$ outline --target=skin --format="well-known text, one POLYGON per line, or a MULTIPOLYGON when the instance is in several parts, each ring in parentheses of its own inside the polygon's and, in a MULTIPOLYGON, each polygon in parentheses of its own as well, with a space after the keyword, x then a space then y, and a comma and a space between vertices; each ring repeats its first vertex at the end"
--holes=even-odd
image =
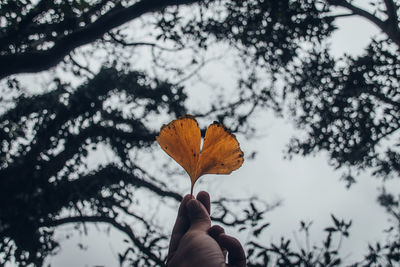
POLYGON ((186 195, 183 199, 179 208, 177 218, 172 232, 167 260, 167 267, 201 267, 199 266, 218 267, 226 266, 233 267, 246 267, 246 258, 243 248, 240 243, 236 238, 226 235, 223 228, 216 225, 211 227, 210 212, 210 198, 207 192, 201 191, 197 196, 195 200, 191 195, 186 195), (228 264, 225 260, 228 254, 228 264))

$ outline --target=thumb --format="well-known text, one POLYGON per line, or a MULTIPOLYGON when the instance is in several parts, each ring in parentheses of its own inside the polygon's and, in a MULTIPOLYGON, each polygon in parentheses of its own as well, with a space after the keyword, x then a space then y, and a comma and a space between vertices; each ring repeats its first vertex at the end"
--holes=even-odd
POLYGON ((210 217, 207 211, 207 210, 201 202, 195 199, 190 199, 186 204, 187 211, 191 226, 191 230, 195 230, 193 229, 199 230, 206 231, 210 228, 211 224, 210 217))

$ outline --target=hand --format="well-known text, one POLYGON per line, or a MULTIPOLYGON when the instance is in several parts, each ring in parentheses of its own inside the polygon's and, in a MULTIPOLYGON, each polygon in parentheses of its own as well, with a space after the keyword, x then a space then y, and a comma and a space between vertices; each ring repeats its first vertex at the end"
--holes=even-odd
POLYGON ((210 212, 210 198, 207 192, 202 191, 197 195, 197 199, 192 198, 190 195, 186 195, 183 199, 179 208, 177 218, 172 233, 167 260, 167 267, 195 267, 202 266, 213 267, 215 266, 246 267, 246 262, 245 254, 239 240, 225 234, 223 228, 219 226, 215 226, 211 227, 210 212), (228 264, 225 263, 226 254, 228 254, 228 264))

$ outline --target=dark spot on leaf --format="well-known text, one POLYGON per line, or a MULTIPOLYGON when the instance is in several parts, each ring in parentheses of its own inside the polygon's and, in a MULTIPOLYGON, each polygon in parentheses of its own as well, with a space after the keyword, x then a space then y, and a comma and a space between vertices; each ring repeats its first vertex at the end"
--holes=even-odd
POLYGON ((221 163, 221 166, 224 166, 224 163, 221 163))

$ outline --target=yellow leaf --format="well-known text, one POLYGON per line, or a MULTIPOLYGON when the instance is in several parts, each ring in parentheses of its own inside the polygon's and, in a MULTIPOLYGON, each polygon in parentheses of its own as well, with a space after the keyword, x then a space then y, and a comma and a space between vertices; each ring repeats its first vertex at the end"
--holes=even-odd
POLYGON ((193 188, 195 183, 199 177, 205 174, 229 174, 234 170, 240 168, 244 160, 243 155, 236 137, 225 128, 221 123, 215 122, 208 127, 206 133, 203 144, 203 147, 200 153, 201 136, 200 129, 197 122, 193 116, 185 115, 161 127, 160 133, 156 138, 161 148, 179 164, 184 168, 190 177, 191 181, 191 194, 193 194, 193 188))

